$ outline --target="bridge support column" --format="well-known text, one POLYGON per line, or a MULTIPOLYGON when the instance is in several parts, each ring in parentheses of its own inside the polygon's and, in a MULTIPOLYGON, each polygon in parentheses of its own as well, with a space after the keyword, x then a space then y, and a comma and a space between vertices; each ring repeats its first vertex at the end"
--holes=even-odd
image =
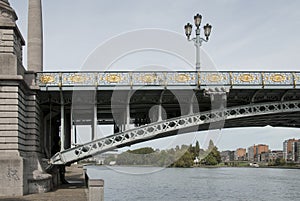
POLYGON ((194 111, 194 107, 195 101, 196 103, 198 102, 196 101, 195 100, 196 98, 195 92, 194 94, 193 92, 190 102, 189 107, 189 112, 190 116, 191 114, 199 112, 199 109, 196 109, 196 111, 194 111))
POLYGON ((210 96, 211 102, 211 111, 216 110, 220 112, 220 119, 217 121, 210 124, 210 129, 214 130, 215 129, 221 129, 224 127, 225 121, 224 111, 225 111, 227 104, 227 94, 229 91, 229 89, 221 88, 210 88, 206 90, 205 89, 205 94, 209 96, 210 96))
POLYGON ((98 125, 97 120, 98 122, 97 117, 97 103, 96 101, 93 107, 93 113, 92 128, 92 140, 96 140, 97 136, 97 127, 98 125))
POLYGON ((62 92, 60 92, 61 94, 60 93, 61 103, 60 108, 61 118, 60 131, 60 135, 61 147, 60 151, 64 151, 65 149, 64 144, 65 146, 65 116, 64 105, 64 101, 62 92))
POLYGON ((162 91, 160 97, 159 102, 158 113, 158 117, 157 121, 159 122, 162 121, 162 102, 163 96, 165 92, 166 91, 162 91))
POLYGON ((130 106, 131 92, 129 91, 128 93, 126 105, 125 112, 126 117, 125 115, 125 121, 124 130, 126 130, 130 129, 130 106))
POLYGON ((71 105, 70 114, 70 119, 71 133, 71 147, 74 147, 75 145, 75 126, 73 120, 73 112, 72 107, 71 105))

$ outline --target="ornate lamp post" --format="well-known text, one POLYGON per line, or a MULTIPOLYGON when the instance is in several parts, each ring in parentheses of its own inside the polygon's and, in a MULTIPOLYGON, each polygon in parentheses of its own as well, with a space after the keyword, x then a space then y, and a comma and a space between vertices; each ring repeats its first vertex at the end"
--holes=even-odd
POLYGON ((204 42, 208 42, 212 27, 212 26, 207 23, 204 27, 203 26, 205 38, 201 38, 200 35, 200 28, 202 17, 200 14, 196 14, 194 17, 194 21, 196 28, 195 33, 196 31, 196 37, 192 38, 190 38, 192 30, 192 24, 188 23, 184 26, 186 36, 188 41, 193 41, 196 48, 196 71, 199 72, 200 70, 200 48, 202 44, 203 40, 204 42))

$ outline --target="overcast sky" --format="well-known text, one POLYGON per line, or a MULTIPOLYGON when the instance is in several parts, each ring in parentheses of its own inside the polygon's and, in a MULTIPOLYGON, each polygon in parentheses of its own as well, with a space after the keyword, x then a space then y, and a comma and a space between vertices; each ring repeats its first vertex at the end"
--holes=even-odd
MULTIPOLYGON (((300 11, 300 1, 296 0, 287 1, 277 0, 254 0, 250 1, 234 0, 212 0, 208 1, 198 0, 181 1, 177 0, 153 0, 149 1, 143 0, 58 0, 43 0, 44 42, 44 71, 70 70, 80 70, 91 52, 101 44, 116 35, 133 30, 149 28, 168 30, 184 36, 183 26, 188 22, 193 22, 193 15, 199 12, 203 17, 203 23, 211 23, 213 28, 209 43, 205 43, 202 47, 213 61, 219 70, 299 70, 300 64, 299 54, 300 50, 300 11)), ((257 143, 269 143, 273 149, 282 148, 282 140, 292 136, 299 137, 299 129, 286 129, 264 128, 260 130, 251 129, 225 130, 219 144, 222 149, 230 149, 237 148, 238 144, 245 147, 257 143), (232 143, 232 139, 236 139, 236 143, 232 143), (275 132, 277 137, 272 137, 275 132)), ((10 0, 11 5, 16 11, 19 18, 18 25, 25 39, 27 35, 27 0, 10 0)), ((26 46, 25 48, 24 64, 26 67, 26 46)), ((190 47, 194 52, 192 43, 190 47)))

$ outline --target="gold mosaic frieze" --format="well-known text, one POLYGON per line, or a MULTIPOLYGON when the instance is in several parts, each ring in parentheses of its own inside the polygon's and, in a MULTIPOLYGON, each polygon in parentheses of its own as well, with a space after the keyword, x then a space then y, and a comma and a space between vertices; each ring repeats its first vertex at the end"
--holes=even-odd
POLYGON ((143 81, 145 83, 152 83, 156 82, 157 78, 158 77, 154 74, 146 74, 142 76, 141 75, 140 80, 143 81))
POLYGON ((274 82, 283 82, 287 79, 285 75, 279 74, 275 74, 271 76, 270 79, 271 80, 274 82))
POLYGON ((222 75, 216 74, 210 74, 212 75, 207 75, 207 79, 209 82, 213 82, 214 83, 219 82, 223 79, 222 75))
POLYGON ((86 81, 86 77, 79 75, 74 75, 67 77, 66 80, 73 83, 82 83, 86 81))
POLYGON ((110 83, 118 83, 122 81, 122 77, 118 74, 108 74, 105 78, 106 81, 110 83))
POLYGON ((189 75, 185 74, 178 74, 177 76, 176 74, 175 80, 178 82, 182 83, 183 82, 187 82, 191 80, 191 77, 189 75))
POLYGON ((239 80, 243 82, 251 82, 256 79, 254 75, 250 74, 243 74, 239 76, 239 80))
POLYGON ((43 84, 48 84, 56 82, 55 81, 55 80, 54 76, 50 75, 42 75, 39 80, 41 80, 39 81, 43 84))

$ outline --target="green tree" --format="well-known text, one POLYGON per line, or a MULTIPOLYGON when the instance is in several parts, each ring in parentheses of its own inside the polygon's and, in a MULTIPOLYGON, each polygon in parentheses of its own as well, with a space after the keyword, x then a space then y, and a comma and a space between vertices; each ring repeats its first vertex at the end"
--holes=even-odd
POLYGON ((199 157, 200 151, 200 146, 198 141, 196 141, 195 150, 194 148, 195 154, 195 156, 199 157))
POLYGON ((276 158, 274 165, 277 166, 282 166, 286 164, 285 160, 282 158, 276 158))
POLYGON ((193 154, 187 150, 173 165, 175 167, 184 167, 184 168, 188 167, 192 167, 193 165, 193 154))
POLYGON ((206 165, 216 165, 221 162, 221 157, 220 152, 219 152, 217 147, 214 144, 212 140, 210 140, 209 143, 208 149, 206 151, 207 156, 202 160, 202 163, 206 165))
POLYGON ((204 160, 204 164, 207 165, 217 165, 218 163, 218 162, 215 157, 214 157, 212 153, 209 153, 204 160))
POLYGON ((210 139, 209 143, 208 150, 212 150, 215 146, 212 139, 210 139))
POLYGON ((150 154, 156 151, 151 147, 146 147, 144 148, 143 148, 132 150, 127 151, 130 153, 137 154, 150 154))

